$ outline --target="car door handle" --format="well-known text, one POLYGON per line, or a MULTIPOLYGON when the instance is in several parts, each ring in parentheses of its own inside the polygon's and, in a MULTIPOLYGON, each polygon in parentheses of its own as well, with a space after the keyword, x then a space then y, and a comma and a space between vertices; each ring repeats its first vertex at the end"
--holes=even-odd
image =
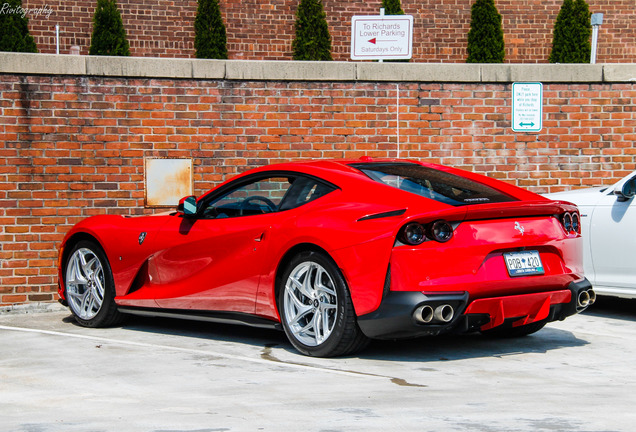
POLYGON ((263 239, 264 235, 264 234, 263 232, 260 236, 255 238, 254 241, 259 242, 263 239))

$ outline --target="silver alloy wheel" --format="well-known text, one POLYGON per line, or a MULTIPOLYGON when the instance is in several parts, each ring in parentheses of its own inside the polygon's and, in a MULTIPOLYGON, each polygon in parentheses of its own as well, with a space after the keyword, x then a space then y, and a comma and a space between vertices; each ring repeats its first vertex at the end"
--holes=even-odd
POLYGON ((101 309, 104 299, 105 285, 104 272, 101 261, 92 250, 87 248, 81 248, 76 250, 70 258, 66 270, 66 290, 69 304, 73 311, 80 319, 89 320, 95 317, 101 309))
POLYGON ((338 298, 333 280, 325 268, 311 260, 299 264, 292 270, 285 284, 284 303, 284 316, 287 325, 296 339, 304 345, 314 347, 324 342, 331 334, 335 326, 337 316, 338 298))

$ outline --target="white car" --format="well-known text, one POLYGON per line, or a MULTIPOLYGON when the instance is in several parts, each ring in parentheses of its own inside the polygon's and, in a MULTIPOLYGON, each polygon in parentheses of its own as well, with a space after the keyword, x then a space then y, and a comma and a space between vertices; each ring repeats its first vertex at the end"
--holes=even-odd
POLYGON ((629 298, 636 298, 636 205, 634 197, 636 193, 636 170, 612 186, 575 190, 544 195, 550 199, 572 202, 578 206, 581 214, 581 227, 584 240, 584 267, 585 275, 592 284, 596 293, 602 295, 629 298))

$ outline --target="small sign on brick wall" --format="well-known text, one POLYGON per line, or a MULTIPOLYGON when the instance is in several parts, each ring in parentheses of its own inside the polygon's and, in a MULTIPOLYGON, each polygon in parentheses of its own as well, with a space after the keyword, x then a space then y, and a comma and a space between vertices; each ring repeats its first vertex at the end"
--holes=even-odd
POLYGON ((512 84, 512 95, 513 99, 512 108, 512 130, 516 132, 538 132, 542 130, 543 104, 543 87, 541 82, 517 82, 512 84))
POLYGON ((177 159, 163 158, 145 158, 145 207, 176 207, 180 199, 193 194, 192 167, 192 160, 179 158, 177 159))

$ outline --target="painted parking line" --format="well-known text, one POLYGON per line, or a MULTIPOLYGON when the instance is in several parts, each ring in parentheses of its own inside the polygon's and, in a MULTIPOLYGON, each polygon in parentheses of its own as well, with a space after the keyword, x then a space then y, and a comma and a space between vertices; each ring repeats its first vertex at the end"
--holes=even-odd
POLYGON ((292 363, 275 358, 272 354, 271 348, 266 348, 260 358, 255 358, 189 348, 184 348, 165 345, 130 341, 96 336, 84 335, 47 330, 0 325, 0 330, 12 331, 38 334, 77 339, 81 339, 104 343, 137 347, 148 348, 159 350, 187 353, 192 354, 205 355, 215 359, 223 359, 248 362, 270 366, 274 365, 278 367, 316 372, 319 371, 324 373, 354 377, 361 377, 388 380, 395 384, 410 386, 424 387, 426 386, 415 384, 411 384, 399 378, 356 371, 349 371, 323 367, 316 365, 297 363, 292 363))

